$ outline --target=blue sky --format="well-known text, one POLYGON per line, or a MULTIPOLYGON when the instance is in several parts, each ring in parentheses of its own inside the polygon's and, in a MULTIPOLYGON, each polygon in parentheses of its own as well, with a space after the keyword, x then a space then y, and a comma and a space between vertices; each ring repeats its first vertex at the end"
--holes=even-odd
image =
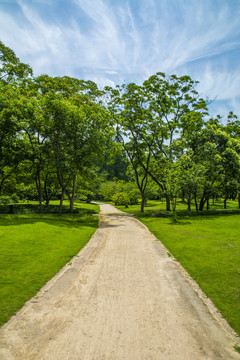
POLYGON ((124 82, 135 82, 140 83, 159 70, 168 74, 189 75, 200 82, 197 89, 201 95, 215 100, 210 106, 211 115, 218 113, 224 115, 231 109, 240 117, 240 0, 0 0, 0 37, 4 44, 12 48, 22 61, 31 65, 36 76, 44 73, 53 76, 67 75, 95 81, 99 86, 120 84, 124 82))

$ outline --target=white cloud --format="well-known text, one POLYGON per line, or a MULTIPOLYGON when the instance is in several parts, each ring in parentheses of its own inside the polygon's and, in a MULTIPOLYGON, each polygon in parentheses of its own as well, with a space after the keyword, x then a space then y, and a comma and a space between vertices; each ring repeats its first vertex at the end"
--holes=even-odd
MULTIPOLYGON (((77 5, 77 10, 68 23, 61 23, 60 13, 56 13, 57 22, 53 23, 26 0, 16 0, 22 12, 22 18, 13 12, 7 12, 7 8, 3 7, 0 24, 0 31, 3 41, 15 51, 22 61, 30 63, 36 74, 45 73, 52 75, 67 75, 88 78, 102 84, 119 83, 123 81, 131 81, 140 82, 158 71, 181 74, 185 73, 189 74, 195 79, 200 81, 199 90, 211 97, 218 96, 218 100, 231 99, 240 96, 239 83, 240 77, 239 64, 233 69, 227 59, 220 61, 221 55, 240 47, 240 31, 239 27, 240 5, 232 9, 231 2, 225 2, 213 0, 190 1, 174 0, 144 0, 137 2, 129 0, 114 1, 106 0, 68 0, 77 5), (79 16, 84 14, 89 21, 88 27, 79 22, 79 16)), ((54 0, 38 0, 42 4, 53 4, 54 0)))
MULTIPOLYGON (((239 17, 236 15, 234 19, 229 9, 225 6, 219 10, 216 8, 214 12, 210 11, 206 1, 179 2, 174 2, 180 4, 182 8, 174 10, 179 12, 174 14, 168 10, 168 6, 165 2, 161 2, 162 6, 157 9, 153 7, 154 12, 150 10, 146 11, 146 5, 143 9, 142 14, 142 18, 145 23, 152 24, 153 28, 152 33, 153 37, 150 45, 155 63, 148 64, 152 67, 158 63, 163 70, 168 72, 188 62, 218 54, 240 45, 236 40, 229 43, 228 37, 239 32, 239 17)), ((174 4, 171 1, 167 3, 174 4)), ((208 1, 209 5, 212 2, 208 1)))
POLYGON ((240 96, 240 90, 239 86, 240 80, 240 75, 239 71, 234 72, 220 71, 216 71, 213 69, 206 69, 206 72, 201 75, 201 81, 198 87, 204 91, 208 90, 208 95, 211 97, 217 97, 218 100, 231 99, 235 97, 240 96))
POLYGON ((105 73, 111 75, 117 75, 118 73, 118 72, 111 70, 105 70, 105 73))
POLYGON ((24 27, 15 21, 14 17, 8 14, 4 14, 0 27, 1 32, 7 45, 13 48, 17 55, 22 61, 30 63, 33 67, 35 72, 39 73, 46 72, 51 69, 51 64, 57 62, 53 60, 62 55, 61 49, 64 42, 61 30, 53 25, 46 25, 39 16, 28 7, 24 5, 20 1, 21 8, 27 22, 24 27), (7 29, 11 29, 10 33, 5 30, 7 29))

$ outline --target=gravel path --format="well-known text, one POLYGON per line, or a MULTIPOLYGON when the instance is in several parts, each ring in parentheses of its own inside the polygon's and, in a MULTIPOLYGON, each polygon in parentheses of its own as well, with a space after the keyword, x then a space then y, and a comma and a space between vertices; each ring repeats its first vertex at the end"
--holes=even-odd
POLYGON ((142 224, 132 217, 121 212, 110 205, 105 204, 101 206, 101 218, 100 227, 85 248, 48 283, 35 298, 31 299, 18 314, 9 321, 0 331, 0 360, 9 360, 144 360, 213 360, 217 359, 230 360, 240 360, 240 354, 233 350, 234 334, 225 322, 221 319, 209 300, 205 297, 176 261, 167 255, 167 251, 142 224))

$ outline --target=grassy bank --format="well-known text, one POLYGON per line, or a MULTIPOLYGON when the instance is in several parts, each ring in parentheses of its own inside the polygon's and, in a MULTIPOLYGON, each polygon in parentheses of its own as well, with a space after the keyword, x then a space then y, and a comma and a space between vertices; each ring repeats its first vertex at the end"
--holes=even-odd
POLYGON ((209 298, 214 302, 223 315, 239 335, 240 333, 240 215, 228 213, 220 214, 216 212, 209 215, 202 215, 189 217, 183 214, 179 218, 178 223, 173 224, 170 218, 157 218, 152 215, 157 211, 161 211, 164 209, 156 202, 150 202, 148 207, 146 207, 146 213, 142 216, 138 211, 140 206, 133 206, 126 209, 120 206, 119 208, 130 213, 135 213, 137 218, 145 224, 149 229, 168 249, 196 281, 209 298))
POLYGON ((67 202, 65 205, 65 212, 60 218, 55 214, 52 207, 52 213, 39 215, 34 210, 35 203, 19 205, 20 209, 19 214, 8 215, 0 214, 0 325, 4 323, 23 306, 25 302, 37 293, 39 289, 61 269, 71 258, 77 254, 80 250, 89 240, 98 226, 98 217, 92 215, 99 211, 98 205, 89 204, 76 204, 74 214, 67 214, 67 202))

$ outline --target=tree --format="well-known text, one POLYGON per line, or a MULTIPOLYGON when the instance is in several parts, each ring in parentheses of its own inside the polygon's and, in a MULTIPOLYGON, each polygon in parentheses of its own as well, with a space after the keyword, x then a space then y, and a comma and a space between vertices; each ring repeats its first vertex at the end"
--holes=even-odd
POLYGON ((110 145, 107 145, 106 153, 104 155, 104 159, 102 163, 97 162, 97 166, 99 167, 99 171, 98 169, 99 174, 105 174, 106 181, 110 181, 116 179, 127 181, 131 181, 132 180, 132 176, 128 171, 130 163, 125 153, 120 150, 121 149, 116 149, 118 147, 116 142, 116 138, 113 140, 110 145), (116 151, 114 151, 115 148, 116 151))
POLYGON ((112 119, 114 119, 114 124, 116 131, 116 139, 122 146, 127 156, 130 163, 131 163, 137 185, 141 196, 141 212, 144 212, 145 200, 145 194, 148 182, 148 173, 151 157, 151 152, 147 144, 143 140, 143 135, 147 131, 145 130, 147 119, 149 114, 145 106, 145 95, 141 86, 139 86, 133 83, 127 85, 123 84, 121 88, 119 87, 115 90, 109 88, 105 88, 110 94, 109 108, 112 115, 112 119))
MULTIPOLYGON (((94 165, 96 157, 100 158, 103 154, 103 149, 106 143, 108 127, 108 114, 106 110, 94 97, 93 93, 95 88, 89 88, 89 93, 87 93, 87 84, 82 90, 83 82, 75 79, 71 82, 69 78, 63 78, 49 79, 49 76, 46 80, 51 84, 48 91, 44 87, 44 116, 50 125, 51 130, 49 134, 49 139, 54 153, 54 157, 58 180, 62 190, 59 211, 61 215, 64 195, 66 193, 70 201, 70 210, 73 211, 73 207, 76 191, 78 173, 94 165), (56 88, 52 90, 50 87, 54 85, 54 80, 56 84, 56 88)), ((96 97, 100 94, 97 92, 96 97)))
MULTIPOLYGON (((240 122, 238 118, 233 112, 229 112, 227 119, 227 123, 223 125, 222 126, 224 131, 233 139, 239 141, 240 139, 240 122)), ((240 207, 240 178, 239 173, 235 178, 231 178, 230 182, 227 183, 228 191, 229 192, 236 191, 238 197, 239 209, 240 207)), ((239 149, 237 152, 238 152, 239 155, 239 149)))
POLYGON ((23 105, 20 85, 32 74, 32 70, 29 65, 21 63, 12 50, 6 46, 0 41, 0 193, 3 188, 5 181, 12 177, 21 161, 25 158, 26 152, 26 142, 23 134, 21 125, 23 105))
POLYGON ((220 123, 216 120, 211 119, 206 124, 205 128, 202 129, 201 132, 192 139, 191 147, 193 152, 193 161, 197 164, 201 164, 204 168, 204 179, 202 183, 202 192, 199 204, 199 210, 202 211, 206 202, 208 204, 209 199, 217 193, 219 193, 220 188, 225 194, 225 198, 228 198, 229 185, 234 179, 239 178, 240 162, 239 152, 240 148, 240 144, 238 139, 234 139, 226 133, 220 123))
POLYGON ((180 175, 180 181, 181 191, 187 198, 187 202, 189 215, 191 215, 191 202, 193 198, 195 202, 196 211, 198 212, 198 204, 197 199, 201 196, 205 177, 205 172, 206 170, 203 164, 199 163, 195 163, 193 159, 193 153, 191 149, 189 149, 186 154, 182 155, 179 160, 180 170, 181 168, 180 175))
POLYGON ((151 151, 154 161, 150 167, 149 173, 153 180, 164 190, 166 197, 166 202, 167 210, 170 210, 170 200, 167 191, 167 184, 168 180, 165 176, 173 163, 186 151, 188 144, 188 138, 189 134, 198 132, 203 125, 203 117, 207 112, 207 106, 205 101, 199 97, 195 89, 197 82, 195 82, 188 76, 177 77, 175 74, 168 77, 163 73, 157 73, 144 82, 143 84, 147 98, 147 105, 151 115, 148 119, 147 130, 144 139, 151 151), (149 141, 151 138, 151 144, 149 141))
MULTIPOLYGON (((40 213, 42 212, 43 190, 43 173, 47 164, 49 165, 51 153, 50 152, 49 138, 50 128, 50 124, 44 115, 43 108, 44 100, 42 95, 40 94, 34 88, 29 90, 25 91, 24 107, 23 114, 22 127, 29 141, 29 158, 32 164, 32 172, 38 194, 39 205, 39 209, 40 213)), ((35 86, 35 83, 31 84, 31 85, 35 86)))
POLYGON ((167 190, 167 183, 169 179, 166 175, 180 156, 188 149, 189 134, 196 133, 203 127, 203 117, 207 112, 207 106, 205 101, 199 97, 195 89, 197 83, 187 76, 179 77, 172 75, 168 77, 163 73, 157 73, 144 82, 142 87, 133 83, 112 89, 110 89, 110 110, 113 117, 118 138, 127 154, 134 170, 137 183, 144 202, 145 192, 149 174, 165 194, 167 210, 170 210, 170 200, 167 190))
POLYGON ((0 41, 0 84, 10 83, 14 81, 17 81, 21 79, 25 79, 29 76, 32 75, 32 70, 30 66, 26 64, 20 62, 20 61, 15 54, 13 50, 6 46, 0 41))
POLYGON ((25 158, 27 147, 23 132, 22 131, 22 123, 21 125, 23 105, 20 90, 16 85, 9 84, 3 85, 0 82, 0 193, 5 181, 14 174, 20 162, 25 158))

